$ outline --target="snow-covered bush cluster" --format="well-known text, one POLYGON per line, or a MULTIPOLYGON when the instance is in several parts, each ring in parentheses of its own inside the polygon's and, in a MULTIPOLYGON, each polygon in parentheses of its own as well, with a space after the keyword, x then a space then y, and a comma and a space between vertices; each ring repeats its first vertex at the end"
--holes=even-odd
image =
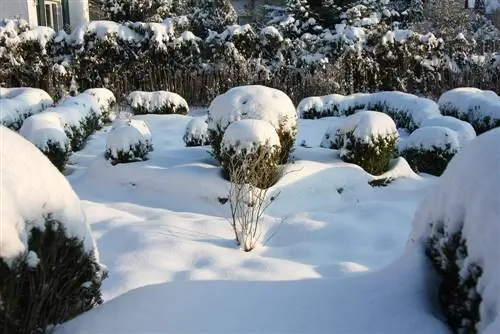
POLYGON ((25 119, 34 114, 36 114, 53 105, 53 100, 48 94, 48 93, 40 89, 32 88, 4 88, 0 87, 0 124, 8 127, 14 130, 20 129, 25 119))
POLYGON ((188 103, 179 95, 171 92, 163 91, 148 92, 140 91, 134 91, 128 95, 127 100, 135 115, 146 114, 181 114, 186 115, 189 111, 188 103))
POLYGON ((500 152, 500 129, 496 128, 479 136, 453 158, 445 172, 440 178, 437 185, 421 204, 414 219, 410 245, 423 249, 432 263, 440 279, 437 291, 440 305, 447 322, 455 333, 497 333, 500 329, 500 262, 498 256, 498 245, 500 241, 500 176, 499 172, 500 152))
POLYGON ((410 132, 420 127, 423 120, 440 114, 438 105, 430 99, 418 97, 413 95, 395 91, 381 92, 370 94, 359 93, 346 96, 337 94, 315 97, 304 98, 298 105, 298 112, 301 118, 309 118, 311 119, 332 116, 343 116, 350 115, 359 110, 374 110, 386 113, 393 118, 399 128, 403 128, 410 132))
POLYGON ((104 89, 100 89, 82 93, 75 96, 69 96, 62 99, 57 105, 42 112, 29 117, 25 120, 20 130, 21 135, 25 137, 41 150, 58 169, 63 171, 71 153, 82 149, 89 136, 102 126, 103 119, 103 110, 107 110, 109 106, 109 102, 115 99, 113 95, 110 91, 104 89))
POLYGON ((272 125, 279 137, 281 149, 279 155, 279 163, 287 163, 289 154, 294 145, 297 132, 297 115, 293 103, 287 95, 281 91, 276 89, 263 86, 253 85, 255 86, 242 86, 233 88, 223 94, 216 97, 209 106, 208 117, 208 129, 213 152, 215 158, 222 162, 222 142, 226 129, 233 123, 242 119, 252 119, 265 121, 272 125))
POLYGON ((144 121, 119 117, 114 122, 112 128, 107 137, 105 152, 105 158, 110 160, 111 164, 115 165, 119 163, 125 163, 145 160, 148 158, 148 154, 153 151, 152 137, 149 129, 147 125, 144 121))
POLYGON ((450 115, 470 123, 474 128, 478 134, 482 133, 496 127, 500 127, 500 98, 495 92, 482 90, 476 88, 460 87, 443 93, 439 99, 438 103, 442 114, 446 115, 450 115))
POLYGON ((99 262, 97 249, 78 198, 67 181, 41 153, 33 145, 16 133, 0 125, 0 162, 0 175, 0 192, 2 196, 2 208, 0 215, 2 238, 0 238, 0 332, 17 334, 45 332, 50 326, 62 323, 102 303, 100 288, 102 280, 106 277, 106 272, 99 262))
POLYGON ((187 147, 200 146, 210 145, 210 139, 208 131, 208 126, 206 118, 202 117, 195 117, 190 120, 186 127, 185 132, 183 136, 183 140, 187 147))
POLYGON ((347 162, 357 164, 370 174, 377 175, 382 174, 388 170, 390 161, 393 156, 396 149, 396 143, 398 139, 398 133, 396 125, 392 119, 384 113, 373 111, 361 111, 347 117, 335 128, 330 128, 327 133, 329 137, 334 136, 331 141, 330 148, 336 148, 340 150, 340 157, 347 162))

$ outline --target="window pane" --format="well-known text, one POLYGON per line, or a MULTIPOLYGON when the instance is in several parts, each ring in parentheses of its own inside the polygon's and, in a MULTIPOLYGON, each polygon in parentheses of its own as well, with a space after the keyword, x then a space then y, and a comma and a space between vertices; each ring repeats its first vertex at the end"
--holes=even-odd
POLYGON ((56 32, 59 30, 59 15, 58 8, 57 4, 52 4, 52 11, 53 23, 53 27, 56 32))
POLYGON ((51 7, 51 6, 47 4, 45 6, 46 24, 47 26, 52 27, 51 7))

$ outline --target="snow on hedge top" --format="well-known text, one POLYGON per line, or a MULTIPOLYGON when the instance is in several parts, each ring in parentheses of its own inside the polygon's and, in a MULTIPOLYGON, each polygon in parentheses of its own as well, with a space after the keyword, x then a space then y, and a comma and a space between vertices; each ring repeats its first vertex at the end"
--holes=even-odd
POLYGON ((57 40, 66 39, 66 42, 78 45, 83 45, 85 35, 94 34, 98 39, 105 40, 110 40, 110 37, 116 36, 118 39, 138 43, 142 41, 142 36, 126 25, 110 21, 92 21, 87 24, 83 25, 76 29, 69 35, 62 32, 57 36, 57 40))
POLYGON ((92 114, 100 118, 102 115, 101 107, 94 96, 86 93, 82 93, 75 96, 69 96, 64 98, 59 102, 58 106, 65 107, 69 107, 81 109, 83 113, 88 114, 92 114))
POLYGON ((433 150, 437 148, 449 151, 455 152, 459 150, 461 146, 458 134, 457 132, 449 128, 440 126, 430 126, 428 127, 423 127, 416 130, 408 137, 399 143, 399 150, 401 151, 414 148, 415 149, 433 150))
POLYGON ((283 92, 276 89, 258 85, 234 87, 225 93, 216 97, 209 106, 208 129, 216 131, 222 130, 223 131, 232 123, 242 119, 250 119, 263 120, 269 123, 277 130, 282 126, 284 131, 291 132, 295 131, 297 120, 297 116, 295 108, 290 98, 283 92))
POLYGON ((427 119, 422 122, 422 127, 439 126, 448 128, 455 131, 457 133, 460 145, 463 148, 467 143, 476 138, 476 133, 474 129, 470 123, 460 120, 454 117, 448 116, 440 116, 438 117, 432 117, 427 119))
POLYGON ((430 224, 444 223, 444 233, 453 233, 462 229, 462 236, 466 242, 468 255, 465 261, 463 268, 472 263, 481 265, 483 272, 478 282, 477 290, 483 298, 480 307, 480 318, 479 331, 481 332, 498 333, 493 327, 500 329, 500 263, 499 259, 500 225, 500 127, 489 131, 479 136, 453 158, 438 183, 421 204, 414 218, 411 240, 423 243, 435 232, 430 224), (493 321, 497 322, 489 328, 485 328, 493 321))
POLYGON ((203 143, 207 143, 209 140, 208 130, 208 126, 206 122, 206 118, 202 117, 193 117, 189 122, 186 128, 183 138, 184 142, 187 143, 194 141, 199 141, 201 145, 203 143))
POLYGON ((37 41, 41 47, 44 54, 45 50, 45 47, 50 40, 55 36, 55 32, 52 28, 43 26, 35 26, 37 27, 30 26, 28 22, 24 20, 10 19, 4 19, 0 24, 0 40, 3 40, 7 47, 20 43, 32 41, 37 41))
POLYGON ((96 101, 101 107, 101 109, 105 109, 109 110, 114 103, 116 103, 116 98, 112 91, 108 89, 104 88, 91 88, 93 89, 88 89, 83 92, 84 94, 88 94, 94 97, 96 101))
POLYGON ((490 121, 500 120, 500 98, 494 91, 486 91, 475 88, 465 87, 450 90, 442 94, 438 102, 440 108, 444 111, 453 113, 457 113, 458 117, 466 117, 470 120, 480 120, 486 117, 490 117, 490 121))
POLYGON ((43 151, 49 149, 48 144, 60 145, 58 146, 64 150, 68 144, 69 140, 66 133, 65 134, 63 115, 54 111, 49 111, 41 113, 29 117, 25 120, 20 130, 20 134, 34 145, 43 151))
POLYGON ((242 150, 249 154, 262 146, 272 147, 274 149, 281 148, 279 136, 273 126, 269 123, 263 120, 247 119, 235 122, 229 125, 224 134, 221 145, 223 150, 235 150, 238 155, 242 150))
POLYGON ((43 90, 35 88, 0 88, 0 124, 11 126, 17 122, 21 122, 28 116, 42 111, 53 104, 52 98, 43 90))
POLYGON ((45 218, 49 213, 55 219, 61 222, 65 228, 68 236, 82 240, 86 251, 95 250, 95 245, 81 208, 79 199, 66 179, 38 149, 16 133, 0 125, 0 171, 0 194, 2 194, 2 204, 0 212, 0 229, 2 237, 0 241, 0 257, 9 264, 16 257, 26 251, 30 231, 34 228, 45 228, 45 218))
POLYGON ((113 124, 112 130, 108 133, 106 144, 106 150, 110 152, 113 157, 118 156, 118 152, 129 152, 137 144, 142 144, 146 145, 151 144, 152 136, 147 124, 141 120, 130 120, 116 119, 113 124))
POLYGON ((421 125, 422 121, 427 118, 440 115, 439 108, 437 104, 432 100, 401 92, 391 91, 368 94, 359 93, 346 96, 337 94, 315 97, 310 97, 305 99, 300 102, 297 110, 301 118, 318 118, 330 116, 342 116, 353 112, 360 109, 377 110, 382 110, 396 118, 401 115, 401 121, 395 119, 399 127, 404 128, 411 128, 408 130, 413 130, 421 125), (410 124, 404 124, 404 117, 410 117, 410 124))
POLYGON ((340 125, 338 133, 343 134, 352 133, 354 137, 366 143, 371 142, 372 139, 377 137, 398 136, 397 128, 393 120, 387 115, 383 113, 374 111, 361 111, 347 117, 340 125))
POLYGON ((130 106, 134 109, 139 109, 144 110, 149 113, 164 113, 161 109, 168 108, 174 113, 183 111, 188 112, 189 108, 185 99, 176 93, 164 91, 147 92, 143 91, 135 91, 130 93, 127 99, 130 106))

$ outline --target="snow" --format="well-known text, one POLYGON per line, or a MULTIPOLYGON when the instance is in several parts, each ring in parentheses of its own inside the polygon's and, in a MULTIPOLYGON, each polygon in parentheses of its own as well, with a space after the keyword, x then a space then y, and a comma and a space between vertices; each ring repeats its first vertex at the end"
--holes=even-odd
POLYGON ((463 121, 451 116, 439 116, 437 117, 432 117, 427 119, 422 122, 422 127, 439 126, 448 128, 455 131, 457 133, 459 142, 461 148, 465 147, 469 142, 476 138, 476 133, 474 129, 470 123, 463 121))
POLYGON ((452 109, 457 112, 459 117, 466 117, 472 121, 479 121, 486 117, 490 117, 490 123, 496 120, 500 120, 500 97, 495 92, 482 90, 475 88, 463 87, 450 90, 442 94, 438 102, 440 108, 445 109, 452 109))
POLYGON ((94 97, 101 108, 101 112, 104 114, 110 112, 112 107, 116 102, 116 98, 113 93, 109 89, 103 88, 91 88, 93 89, 88 89, 83 92, 83 93, 88 94, 94 97))
POLYGON ((283 41, 283 37, 281 33, 273 26, 267 26, 263 28, 260 31, 261 36, 267 37, 271 37, 275 38, 278 42, 282 42, 283 41))
POLYGON ((500 176, 498 172, 500 168, 500 129, 497 128, 479 136, 453 158, 445 172, 432 190, 420 205, 414 220, 409 247, 420 248, 425 241, 436 232, 429 224, 443 222, 445 233, 453 233, 461 229, 463 237, 466 241, 468 254, 462 267, 475 263, 482 267, 483 272, 478 282, 477 290, 481 296, 479 332, 491 334, 500 332, 500 265, 498 247, 500 240, 500 176))
POLYGON ((407 93, 391 91, 368 94, 357 93, 347 96, 336 94, 306 98, 298 104, 297 111, 301 118, 304 118, 305 114, 311 113, 314 108, 318 114, 317 117, 334 116, 341 116, 354 109, 370 109, 376 106, 382 105, 387 108, 389 112, 393 113, 406 115, 410 117, 414 127, 419 127, 424 119, 440 115, 439 108, 435 102, 429 99, 415 96, 407 93))
POLYGON ((281 148, 279 136, 273 126, 269 123, 263 120, 245 119, 233 123, 228 126, 224 134, 221 145, 222 150, 228 150, 235 149, 236 154, 240 154, 242 150, 248 154, 255 151, 257 149, 262 146, 266 146, 275 149, 281 148))
POLYGON ((59 39, 64 38, 68 43, 78 45, 83 45, 85 41, 84 36, 95 34, 97 39, 106 40, 110 40, 115 37, 121 40, 138 43, 142 40, 142 37, 135 31, 126 25, 110 21, 92 21, 84 25, 83 25, 72 31, 71 36, 61 31, 57 37, 59 39))
POLYGON ((337 134, 339 134, 342 124, 343 119, 340 122, 336 122, 328 127, 321 141, 320 146, 320 147, 325 148, 332 149, 335 144, 336 146, 335 141, 337 134))
POLYGON ((97 98, 90 94, 82 93, 75 96, 68 96, 64 98, 58 103, 57 107, 63 107, 76 108, 81 110, 86 115, 92 115, 96 116, 100 118, 102 116, 101 105, 97 102, 97 98))
POLYGON ((418 149, 433 150, 437 148, 453 152, 460 150, 461 144, 458 133, 449 128, 440 126, 431 126, 427 127, 423 127, 416 130, 399 143, 399 150, 402 151, 412 148, 418 149))
POLYGON ((263 86, 255 85, 243 86, 233 88, 223 94, 216 97, 209 106, 208 129, 216 131, 225 130, 232 123, 242 119, 254 119, 267 121, 277 130, 282 126, 284 131, 291 132, 296 127, 297 115, 292 101, 286 94, 279 90, 263 86))
POLYGON ((10 126, 17 122, 21 122, 30 115, 39 113, 53 104, 52 98, 43 90, 35 88, 4 88, 0 87, 0 125, 10 126))
POLYGON ((203 144, 209 142, 208 126, 206 121, 206 117, 193 117, 189 122, 186 127, 186 129, 184 134, 183 139, 185 143, 196 141, 198 141, 203 144))
MULTIPOLYGON (((90 233, 80 201, 67 180, 37 148, 18 134, 0 125, 0 192, 1 196, 0 225, 0 256, 9 266, 17 256, 26 251, 30 231, 34 228, 44 229, 45 223, 45 216, 49 214, 62 223, 68 236, 75 237, 83 241, 85 251, 95 250, 95 243, 90 233)), ((28 255, 29 263, 34 264, 37 258, 36 254, 28 255)))
POLYGON ((147 92, 141 91, 134 91, 128 95, 127 101, 132 108, 145 108, 149 113, 153 113, 165 106, 171 105, 175 110, 179 107, 184 107, 189 112, 189 108, 187 102, 179 95, 175 93, 164 91, 147 92))
POLYGON ((348 133, 352 133, 354 137, 366 143, 368 143, 379 137, 398 136, 398 132, 395 124, 391 117, 383 113, 374 111, 361 111, 347 117, 341 124, 339 130, 339 134, 343 135, 348 133))
POLYGON ((57 112, 46 111, 42 113, 36 114, 27 118, 24 122, 19 132, 22 136, 28 140, 34 145, 43 151, 47 150, 49 142, 53 144, 57 144, 64 150, 70 142, 65 132, 64 126, 64 122, 62 119, 62 115, 57 112))
POLYGON ((152 141, 151 133, 146 123, 140 120, 128 120, 118 119, 114 121, 113 126, 107 137, 106 144, 106 151, 110 151, 111 157, 117 160, 119 152, 129 152, 134 145, 142 143, 147 147, 152 141))

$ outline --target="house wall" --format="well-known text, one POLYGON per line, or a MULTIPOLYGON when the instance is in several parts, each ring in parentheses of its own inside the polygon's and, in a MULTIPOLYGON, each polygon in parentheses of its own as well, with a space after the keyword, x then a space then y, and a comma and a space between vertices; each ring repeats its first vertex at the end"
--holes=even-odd
POLYGON ((38 25, 37 19, 36 2, 35 0, 0 0, 0 19, 7 18, 14 18, 19 17, 27 21, 33 25, 38 25))
POLYGON ((72 29, 78 28, 81 25, 89 22, 89 9, 88 0, 68 0, 69 14, 69 23, 72 29))

